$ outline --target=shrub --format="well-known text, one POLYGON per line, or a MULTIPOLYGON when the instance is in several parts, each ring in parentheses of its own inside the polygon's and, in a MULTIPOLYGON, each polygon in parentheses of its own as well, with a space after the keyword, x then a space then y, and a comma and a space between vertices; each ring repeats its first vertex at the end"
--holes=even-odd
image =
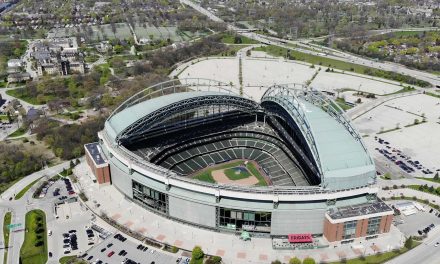
POLYGON ((195 264, 202 263, 204 255, 205 255, 203 251, 200 246, 195 246, 193 249, 192 254, 192 258, 190 262, 190 264, 195 264))
POLYGON ((277 260, 273 261, 272 260, 271 264, 281 264, 281 261, 277 260))
POLYGON ((289 260, 289 264, 301 264, 301 260, 296 257, 294 257, 289 260))
POLYGON ((405 241, 404 247, 405 245, 405 248, 410 249, 413 247, 413 240, 411 236, 405 241))
POLYGON ((306 257, 303 261, 303 264, 315 264, 316 263, 314 259, 309 257, 307 259, 306 257))

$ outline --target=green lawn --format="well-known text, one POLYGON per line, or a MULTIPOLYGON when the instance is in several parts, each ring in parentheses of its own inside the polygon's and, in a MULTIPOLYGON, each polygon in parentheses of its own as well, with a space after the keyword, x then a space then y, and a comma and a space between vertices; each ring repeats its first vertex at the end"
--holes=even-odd
POLYGON ((43 104, 52 99, 53 99, 53 96, 43 96, 44 98, 44 102, 39 102, 37 99, 37 97, 33 97, 26 94, 22 92, 21 88, 17 88, 19 89, 10 90, 6 91, 6 94, 22 100, 27 102, 27 103, 35 105, 39 105, 43 104))
POLYGON ((20 257, 22 261, 22 264, 42 264, 46 263, 48 258, 47 243, 46 216, 42 210, 37 209, 27 212, 25 219, 25 227, 27 231, 25 234, 25 238, 20 251, 20 257))
POLYGON ((60 264, 68 264, 66 263, 75 264, 87 264, 87 262, 85 260, 79 259, 75 256, 67 256, 60 258, 59 261, 60 264))
POLYGON ((438 94, 430 92, 426 92, 425 94, 433 97, 440 98, 440 94, 438 94))
POLYGON ((432 186, 428 186, 428 188, 423 188, 423 185, 408 185, 407 187, 411 189, 412 189, 423 192, 438 196, 440 196, 440 187, 438 187, 438 189, 432 186), (433 188, 430 188, 431 187, 433 188))
POLYGON ((20 127, 11 134, 10 133, 9 137, 16 137, 24 135, 27 131, 28 130, 22 127, 20 127))
POLYGON ((21 198, 35 183, 39 181, 42 177, 41 177, 37 179, 32 182, 26 186, 19 192, 17 194, 14 199, 17 200, 21 198))
POLYGON ((242 167, 243 168, 236 167, 232 168, 229 168, 224 170, 225 175, 231 180, 238 180, 247 178, 252 175, 251 174, 246 168, 242 167))
POLYGON ((247 168, 258 180, 259 181, 257 185, 260 186, 267 186, 267 182, 252 162, 248 162, 247 164, 247 168))
POLYGON ((8 248, 9 242, 9 234, 10 232, 8 228, 7 227, 10 223, 11 225, 11 219, 12 215, 11 212, 7 212, 4 217, 3 227, 4 245, 5 250, 4 255, 4 259, 3 263, 7 263, 8 248))
POLYGON ((342 110, 346 111, 352 108, 352 106, 351 106, 347 104, 346 104, 345 100, 341 98, 337 98, 336 101, 336 102, 338 105, 342 110))

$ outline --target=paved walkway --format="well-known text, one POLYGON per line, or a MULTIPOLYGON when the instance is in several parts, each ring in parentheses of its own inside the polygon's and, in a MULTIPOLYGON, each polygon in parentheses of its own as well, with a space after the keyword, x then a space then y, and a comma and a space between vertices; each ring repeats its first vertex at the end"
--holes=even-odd
POLYGON ((92 174, 85 162, 75 168, 75 173, 79 178, 79 184, 90 200, 86 204, 98 214, 104 213, 122 225, 156 240, 190 250, 196 245, 201 245, 203 250, 209 254, 222 256, 226 263, 267 263, 276 259, 286 262, 292 257, 296 256, 302 259, 309 256, 319 261, 333 261, 338 260, 343 256, 350 258, 358 257, 360 253, 373 254, 378 250, 385 251, 400 247, 403 243, 401 232, 393 226, 390 234, 384 235, 377 239, 368 241, 357 239, 354 243, 349 245, 331 244, 329 248, 308 250, 273 250, 271 240, 266 238, 254 238, 250 241, 244 242, 234 235, 214 232, 197 228, 169 220, 150 212, 128 200, 116 189, 112 186, 99 186, 92 181, 92 174), (351 247, 356 244, 356 251, 351 247))

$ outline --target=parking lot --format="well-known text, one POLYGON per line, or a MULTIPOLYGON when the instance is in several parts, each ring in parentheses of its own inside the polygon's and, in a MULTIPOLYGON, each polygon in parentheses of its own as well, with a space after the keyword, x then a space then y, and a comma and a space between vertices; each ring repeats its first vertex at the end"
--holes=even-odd
POLYGON ((407 216, 396 216, 395 220, 397 224, 397 228, 407 236, 420 236, 419 230, 421 231, 432 224, 435 226, 440 225, 440 217, 438 217, 438 212, 434 210, 432 213, 429 213, 429 209, 425 212, 419 212, 415 214, 407 216), (402 219, 403 221, 399 223, 402 219))
POLYGON ((83 259, 93 263, 98 263, 119 264, 124 262, 127 263, 132 263, 151 264, 155 264, 186 263, 183 261, 179 261, 177 256, 169 255, 156 248, 151 247, 143 243, 143 248, 137 248, 140 244, 133 241, 125 235, 122 235, 118 234, 110 236, 102 242, 86 252, 86 255, 82 257, 83 259))
POLYGON ((58 180, 48 187, 47 192, 44 199, 53 202, 53 211, 55 217, 48 221, 48 235, 50 236, 48 240, 49 263, 58 263, 58 259, 64 256, 67 256, 81 254, 98 242, 99 238, 95 234, 93 240, 89 239, 86 232, 86 227, 90 227, 91 225, 92 214, 83 207, 76 201, 77 197, 75 193, 69 194, 69 190, 73 192, 73 188, 66 188, 70 185, 63 180, 58 180), (93 244, 89 244, 89 242, 93 242, 93 244))

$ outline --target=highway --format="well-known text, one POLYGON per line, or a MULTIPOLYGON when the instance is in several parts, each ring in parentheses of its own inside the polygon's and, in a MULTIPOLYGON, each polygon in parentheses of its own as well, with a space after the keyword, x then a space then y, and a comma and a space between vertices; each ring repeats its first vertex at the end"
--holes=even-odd
MULTIPOLYGON (((418 79, 430 82, 431 84, 440 86, 440 76, 426 72, 410 69, 405 66, 396 63, 388 62, 381 62, 358 56, 330 48, 310 43, 305 40, 294 41, 271 37, 251 32, 244 32, 235 26, 228 24, 227 26, 229 30, 233 30, 242 35, 269 45, 273 45, 309 54, 347 62, 384 70, 409 75, 418 79)), ((224 22, 223 20, 199 5, 188 0, 181 0, 180 2, 193 8, 199 12, 207 16, 212 20, 218 22, 224 22)))

